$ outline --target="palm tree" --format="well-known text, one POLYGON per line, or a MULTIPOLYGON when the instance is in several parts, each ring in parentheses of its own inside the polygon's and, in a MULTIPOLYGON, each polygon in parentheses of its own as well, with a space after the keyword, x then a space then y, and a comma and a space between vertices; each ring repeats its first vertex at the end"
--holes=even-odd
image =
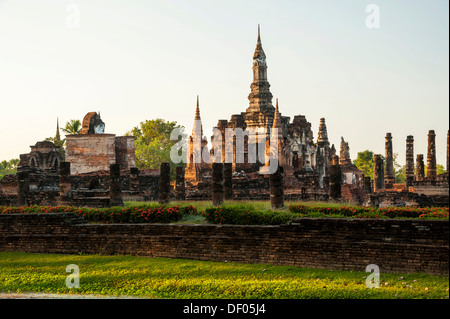
POLYGON ((69 120, 71 121, 67 122, 65 128, 62 128, 62 131, 67 134, 79 134, 80 131, 82 127, 80 120, 69 120))

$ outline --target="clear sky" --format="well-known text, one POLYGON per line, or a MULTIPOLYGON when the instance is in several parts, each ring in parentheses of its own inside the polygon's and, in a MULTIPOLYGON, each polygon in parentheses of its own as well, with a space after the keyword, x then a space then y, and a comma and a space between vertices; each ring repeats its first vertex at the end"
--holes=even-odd
POLYGON ((100 111, 108 133, 122 135, 144 120, 160 118, 180 123, 190 131, 194 118, 196 95, 200 95, 200 106, 205 135, 210 136, 219 119, 226 119, 247 109, 252 77, 252 56, 256 45, 257 25, 261 23, 261 36, 268 63, 268 77, 274 97, 279 99, 280 112, 285 116, 304 115, 312 125, 315 140, 321 116, 325 117, 330 140, 338 150, 341 136, 349 143, 352 160, 358 152, 368 149, 384 155, 384 137, 388 131, 393 134, 393 147, 401 165, 405 163, 405 137, 412 134, 415 139, 415 153, 427 153, 427 130, 434 129, 436 133, 437 162, 445 166, 446 138, 449 122, 449 0, 257 0, 0 0, 0 160, 15 158, 30 151, 29 146, 55 134, 57 116, 62 126, 71 119, 82 119, 87 112, 100 111), (379 9, 379 28, 367 28, 368 4, 376 4, 379 9))

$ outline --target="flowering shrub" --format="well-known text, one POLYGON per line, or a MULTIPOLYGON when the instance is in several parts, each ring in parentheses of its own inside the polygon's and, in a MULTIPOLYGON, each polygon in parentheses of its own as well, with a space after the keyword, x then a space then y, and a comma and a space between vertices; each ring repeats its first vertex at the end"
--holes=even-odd
POLYGON ((143 205, 138 207, 122 207, 100 208, 83 208, 67 206, 56 206, 52 207, 48 206, 5 207, 0 205, 0 214, 21 213, 51 213, 72 212, 81 216, 86 220, 92 222, 119 223, 167 223, 180 220, 184 214, 196 212, 196 208, 191 206, 181 207, 177 206, 151 205, 143 205))

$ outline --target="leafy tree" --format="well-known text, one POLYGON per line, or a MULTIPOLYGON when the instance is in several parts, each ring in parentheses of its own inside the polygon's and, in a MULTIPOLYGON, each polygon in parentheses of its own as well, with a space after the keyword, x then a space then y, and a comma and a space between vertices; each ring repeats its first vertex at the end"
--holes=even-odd
POLYGON ((399 153, 394 153, 393 156, 394 176, 394 183, 404 183, 406 179, 406 165, 402 166, 397 162, 398 154, 399 153))
POLYGON ((394 171, 395 183, 405 183, 406 179, 406 165, 403 166, 396 170, 394 166, 394 171))
POLYGON ((81 132, 82 125, 80 120, 73 120, 73 119, 68 122, 67 122, 65 127, 61 129, 64 133, 69 134, 79 134, 80 130, 81 132))
MULTIPOLYGON (((171 162, 170 157, 171 147, 179 141, 169 139, 172 131, 177 128, 184 132, 184 127, 177 124, 177 122, 171 122, 160 119, 156 119, 154 120, 146 120, 145 122, 141 122, 139 126, 135 127, 129 132, 125 134, 129 136, 134 136, 135 140, 135 146, 136 166, 140 169, 159 169, 162 162, 171 162)), ((174 178, 175 174, 175 165, 171 165, 171 177, 174 178)), ((180 163, 179 165, 185 165, 185 163, 180 163)))
MULTIPOLYGON (((364 176, 368 176, 373 180, 373 170, 374 164, 373 160, 374 152, 367 150, 362 152, 358 152, 357 157, 353 162, 354 165, 364 173, 364 176)), ((398 152, 393 154, 393 159, 394 173, 395 183, 403 183, 405 180, 405 168, 398 164, 397 160, 398 156, 398 152)), ((385 165, 385 157, 381 155, 381 156, 385 165)))
POLYGON ((437 175, 444 174, 446 173, 446 170, 443 165, 439 164, 436 165, 437 171, 437 175))
POLYGON ((8 161, 5 160, 1 162, 0 163, 0 180, 6 175, 11 174, 15 174, 17 171, 17 167, 20 161, 19 159, 12 159, 8 161))
POLYGON ((372 180, 373 178, 373 168, 374 164, 373 159, 374 154, 372 151, 366 150, 362 152, 358 152, 357 157, 353 162, 353 163, 357 168, 363 172, 364 176, 369 176, 372 180))

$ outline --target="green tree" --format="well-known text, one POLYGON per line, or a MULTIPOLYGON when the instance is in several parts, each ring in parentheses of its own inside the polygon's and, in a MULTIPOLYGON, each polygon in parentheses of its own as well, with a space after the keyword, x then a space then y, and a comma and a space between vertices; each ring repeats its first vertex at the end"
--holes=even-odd
POLYGON ((393 156, 394 176, 394 183, 398 183, 400 184, 405 182, 406 178, 406 165, 402 166, 397 162, 398 154, 399 153, 394 153, 393 156))
POLYGON ((446 170, 443 165, 439 164, 436 165, 437 171, 437 175, 444 174, 446 173, 446 170))
MULTIPOLYGON (((367 150, 362 152, 358 152, 357 157, 353 162, 356 167, 364 173, 364 176, 368 176, 373 180, 373 170, 374 164, 373 160, 374 152, 367 150)), ((395 183, 403 183, 405 180, 405 168, 398 164, 397 160, 398 156, 398 153, 394 153, 393 156, 394 171, 395 183)), ((385 157, 381 155, 381 156, 385 165, 385 157)))
POLYGON ((5 160, 1 162, 0 163, 0 180, 6 175, 11 174, 15 174, 17 171, 17 167, 20 161, 19 159, 12 159, 8 161, 5 160))
MULTIPOLYGON (((177 124, 177 122, 171 122, 160 119, 156 119, 154 120, 146 120, 145 122, 141 122, 139 126, 135 127, 129 132, 125 134, 129 136, 134 136, 135 140, 135 146, 136 166, 140 169, 159 169, 162 162, 171 162, 170 153, 172 146, 179 141, 169 139, 172 131, 177 128, 184 132, 184 127, 177 124)), ((173 179, 175 175, 175 167, 180 165, 185 166, 185 163, 181 163, 176 165, 171 165, 171 175, 173 179)), ((183 132, 183 137, 187 136, 183 132)))
POLYGON ((405 166, 401 166, 399 169, 395 169, 395 167, 394 166, 394 171, 395 183, 404 183, 406 179, 406 165, 403 165, 405 166))
POLYGON ((353 163, 357 168, 363 172, 364 176, 369 176, 372 180, 373 178, 373 168, 374 164, 373 159, 374 154, 372 151, 366 150, 362 152, 358 152, 357 157, 353 162, 353 163))
POLYGON ((80 120, 73 120, 73 119, 66 123, 65 127, 61 129, 64 133, 69 134, 79 134, 80 130, 81 132, 82 125, 80 120))

